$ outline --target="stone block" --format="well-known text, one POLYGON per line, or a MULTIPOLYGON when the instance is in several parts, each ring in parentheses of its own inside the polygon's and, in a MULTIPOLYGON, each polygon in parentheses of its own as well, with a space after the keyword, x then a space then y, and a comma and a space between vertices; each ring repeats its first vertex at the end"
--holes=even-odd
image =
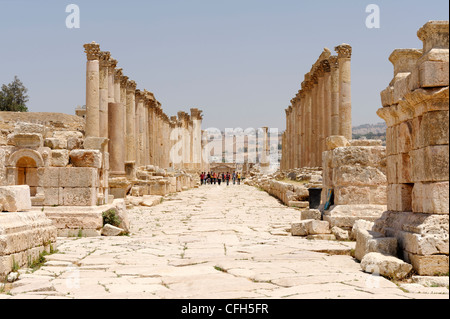
POLYGON ((68 165, 69 161, 69 151, 65 149, 56 149, 51 151, 51 166, 56 167, 64 167, 68 165))
POLYGON ((291 232, 292 236, 307 236, 308 234, 306 224, 309 220, 304 220, 298 223, 292 223, 291 226, 291 232))
POLYGON ((386 154, 386 148, 382 146, 365 147, 363 146, 352 146, 344 148, 338 148, 332 151, 332 168, 338 168, 342 166, 355 166, 353 165, 378 167, 385 160, 386 154))
POLYGON ((86 167, 101 168, 102 166, 102 153, 98 150, 92 150, 88 149, 86 150, 74 150, 70 151, 69 155, 70 157, 70 162, 76 167, 86 167))
POLYGON ((335 188, 334 205, 349 205, 362 204, 387 205, 387 193, 385 184, 380 186, 349 186, 339 187, 335 188))
POLYGON ((289 201, 288 204, 289 207, 302 208, 308 208, 309 206, 309 202, 307 201, 289 201))
POLYGON ((448 181, 449 177, 449 145, 435 145, 416 150, 410 152, 412 165, 412 174, 413 182, 425 182, 448 181))
POLYGON ((449 214, 449 182, 424 183, 415 183, 412 193, 412 211, 415 212, 435 214, 449 214))
POLYGON ((393 256, 387 256, 380 253, 372 252, 365 255, 361 262, 361 267, 364 272, 380 275, 386 277, 390 279, 395 279, 400 280, 405 278, 409 275, 413 268, 413 266, 393 256))
POLYGON ((13 145, 18 147, 29 148, 38 148, 43 146, 43 138, 41 134, 35 133, 13 133, 7 136, 8 143, 7 141, 8 145, 13 145))
POLYGON ((107 138, 99 137, 86 137, 84 141, 84 149, 87 150, 97 150, 103 153, 104 152, 109 140, 107 138))
POLYGON ((84 147, 83 139, 81 138, 71 137, 67 139, 67 148, 68 150, 81 149, 84 147))
POLYGON ((300 219, 303 220, 321 220, 322 216, 322 214, 320 210, 314 209, 307 209, 309 210, 305 210, 300 213, 300 219))
POLYGON ((334 226, 331 230, 332 234, 334 235, 337 240, 341 241, 345 241, 349 240, 349 232, 340 228, 336 226, 334 226))
POLYGON ((356 240, 355 253, 355 258, 361 261, 365 255, 371 252, 376 252, 381 253, 387 255, 395 256, 397 253, 397 239, 394 237, 386 237, 381 233, 372 230, 368 230, 363 228, 356 228, 355 233, 356 240))
POLYGON ((433 276, 445 274, 448 274, 449 268, 449 255, 440 255, 424 256, 412 254, 408 254, 409 261, 417 274, 423 276, 433 276))
POLYGON ((118 227, 113 226, 109 224, 106 224, 102 229, 102 233, 101 231, 102 236, 119 236, 125 233, 126 232, 122 229, 118 227))
POLYGON ((403 122, 398 125, 398 129, 397 132, 398 134, 395 140, 397 144, 397 152, 400 153, 407 153, 413 149, 413 144, 412 137, 413 127, 412 122, 413 121, 409 120, 403 122))
POLYGON ((59 187, 60 183, 59 181, 60 179, 60 172, 61 168, 55 167, 43 167, 37 169, 38 186, 43 187, 59 187))
POLYGON ((348 140, 343 136, 330 136, 326 138, 327 151, 328 150, 333 150, 340 147, 346 147, 350 146, 350 144, 348 140))
POLYGON ((436 145, 449 145, 449 110, 442 110, 440 111, 428 112, 424 113, 422 117, 417 122, 415 129, 417 132, 417 139, 415 142, 415 148, 417 149, 429 146, 436 145))
POLYGON ((324 213, 323 220, 328 221, 331 227, 337 226, 346 230, 351 230, 357 220, 364 219, 364 220, 373 221, 377 220, 383 213, 387 209, 386 205, 372 205, 361 204, 357 205, 338 205, 332 206, 332 208, 324 213))
POLYGON ((308 235, 327 234, 331 234, 330 226, 329 222, 325 221, 314 220, 310 220, 306 223, 306 227, 308 235))
POLYGON ((67 141, 66 139, 58 138, 46 138, 44 141, 44 145, 45 147, 49 147, 50 149, 55 150, 67 149, 67 141))
POLYGON ((9 212, 20 212, 29 211, 31 208, 30 187, 27 185, 21 185, 19 186, 0 186, 0 211, 9 212))
POLYGON ((37 193, 43 196, 43 199, 42 204, 45 206, 60 206, 64 205, 63 198, 62 188, 58 187, 38 187, 37 189, 37 193))
POLYGON ((338 167, 334 168, 333 177, 334 183, 336 187, 343 186, 356 186, 379 185, 385 185, 387 182, 386 175, 379 169, 375 167, 366 167, 350 165, 346 165, 338 167))
POLYGON ((443 87, 449 85, 449 62, 429 61, 425 61, 419 66, 420 74, 420 86, 428 88, 431 87, 443 87))
POLYGON ((97 203, 98 189, 93 187, 79 188, 71 188, 65 187, 67 188, 63 188, 63 198, 64 206, 95 206, 97 203))
POLYGON ((78 187, 85 188, 95 187, 99 187, 99 176, 98 169, 89 167, 68 167, 60 169, 60 187, 67 187, 74 188, 78 187))
POLYGON ((387 186, 387 209, 391 211, 412 211, 412 198, 413 184, 391 184, 387 186))
POLYGON ((43 137, 47 135, 47 130, 46 126, 39 124, 32 123, 26 122, 16 122, 14 126, 14 133, 34 133, 41 134, 43 137))
POLYGON ((390 86, 388 87, 380 93, 381 97, 381 102, 383 107, 387 107, 394 104, 394 87, 392 86, 390 86))

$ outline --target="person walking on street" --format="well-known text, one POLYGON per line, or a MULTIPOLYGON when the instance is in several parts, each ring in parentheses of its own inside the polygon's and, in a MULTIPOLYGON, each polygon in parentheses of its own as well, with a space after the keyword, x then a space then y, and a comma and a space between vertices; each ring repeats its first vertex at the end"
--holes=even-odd
POLYGON ((227 172, 226 177, 227 186, 229 186, 230 178, 231 177, 229 173, 230 172, 227 172))
POLYGON ((237 176, 237 181, 238 185, 240 185, 241 177, 240 173, 238 173, 237 176))
POLYGON ((234 171, 232 175, 233 185, 237 184, 236 183, 236 174, 234 171))
POLYGON ((219 187, 221 184, 222 178, 221 177, 221 173, 218 173, 217 176, 217 180, 219 187))

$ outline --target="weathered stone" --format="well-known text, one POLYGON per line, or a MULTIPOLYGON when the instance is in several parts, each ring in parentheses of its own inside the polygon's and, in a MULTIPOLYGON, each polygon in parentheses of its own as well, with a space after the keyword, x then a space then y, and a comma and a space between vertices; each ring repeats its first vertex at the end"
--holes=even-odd
POLYGON ((86 188, 77 187, 73 188, 65 187, 62 191, 63 202, 64 206, 93 206, 97 205, 97 200, 98 192, 97 188, 91 187, 84 187, 86 188))
POLYGON ((125 231, 122 229, 118 227, 113 226, 109 224, 107 224, 103 226, 102 231, 102 236, 118 236, 124 234, 125 231))
POLYGON ((33 133, 13 133, 9 135, 8 136, 8 145, 13 145, 18 147, 31 148, 38 148, 43 146, 43 138, 41 134, 33 133))
POLYGON ((380 253, 372 252, 365 255, 361 262, 361 267, 363 271, 370 273, 375 273, 381 275, 385 277, 399 280, 403 279, 409 275, 413 268, 411 265, 395 257, 391 256, 387 256, 380 253))
POLYGON ((336 237, 336 239, 340 241, 344 241, 349 240, 349 235, 348 231, 342 229, 336 226, 334 226, 331 230, 332 234, 336 237))
POLYGON ((53 150, 57 150, 67 149, 67 141, 66 139, 58 138, 46 138, 44 141, 44 146, 47 147, 51 148, 53 150))
POLYGON ((333 150, 340 147, 346 147, 350 146, 350 144, 348 140, 343 136, 330 136, 326 138, 327 151, 328 150, 333 150))
POLYGON ((59 187, 80 188, 99 187, 99 176, 98 169, 89 167, 68 167, 59 169, 59 187))
POLYGON ((309 209, 307 210, 301 211, 300 215, 301 215, 300 219, 303 220, 321 220, 322 218, 322 214, 320 210, 314 209, 309 209))
POLYGON ((308 208, 309 206, 309 202, 301 201, 289 201, 288 204, 289 207, 304 208, 308 208))
POLYGON ((0 186, 0 205, 1 211, 12 212, 21 212, 31 210, 30 187, 27 185, 21 185, 19 186, 0 186))
POLYGON ((102 153, 98 150, 72 150, 69 154, 70 158, 70 162, 76 167, 86 167, 101 168, 102 166, 102 153))
POLYGON ((388 255, 395 256, 397 252, 397 239, 394 237, 386 237, 381 233, 371 230, 366 229, 370 224, 358 224, 357 227, 354 227, 353 232, 356 239, 355 258, 361 261, 365 255, 371 252, 377 252, 382 253, 388 255))
POLYGON ((64 167, 68 165, 69 161, 69 151, 65 149, 56 149, 51 151, 51 166, 58 167, 64 167))

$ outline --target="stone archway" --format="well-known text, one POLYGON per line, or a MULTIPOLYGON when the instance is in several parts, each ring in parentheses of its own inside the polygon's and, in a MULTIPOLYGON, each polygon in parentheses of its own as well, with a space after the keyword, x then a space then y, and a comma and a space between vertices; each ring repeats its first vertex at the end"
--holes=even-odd
POLYGON ((13 168, 14 180, 14 185, 28 185, 30 188, 30 196, 35 197, 37 192, 37 182, 38 176, 37 171, 39 167, 44 167, 44 162, 42 157, 40 153, 36 151, 28 149, 23 149, 17 151, 10 155, 7 163, 8 167, 13 168))

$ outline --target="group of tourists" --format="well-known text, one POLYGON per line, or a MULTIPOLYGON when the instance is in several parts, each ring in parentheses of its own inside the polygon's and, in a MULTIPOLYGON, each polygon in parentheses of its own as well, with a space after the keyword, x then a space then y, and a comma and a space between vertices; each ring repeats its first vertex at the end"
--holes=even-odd
POLYGON ((201 185, 205 185, 207 184, 214 185, 218 184, 220 186, 222 182, 228 186, 230 183, 231 180, 234 186, 237 183, 239 186, 242 178, 240 173, 233 172, 231 175, 229 172, 225 173, 205 172, 200 173, 201 185))

